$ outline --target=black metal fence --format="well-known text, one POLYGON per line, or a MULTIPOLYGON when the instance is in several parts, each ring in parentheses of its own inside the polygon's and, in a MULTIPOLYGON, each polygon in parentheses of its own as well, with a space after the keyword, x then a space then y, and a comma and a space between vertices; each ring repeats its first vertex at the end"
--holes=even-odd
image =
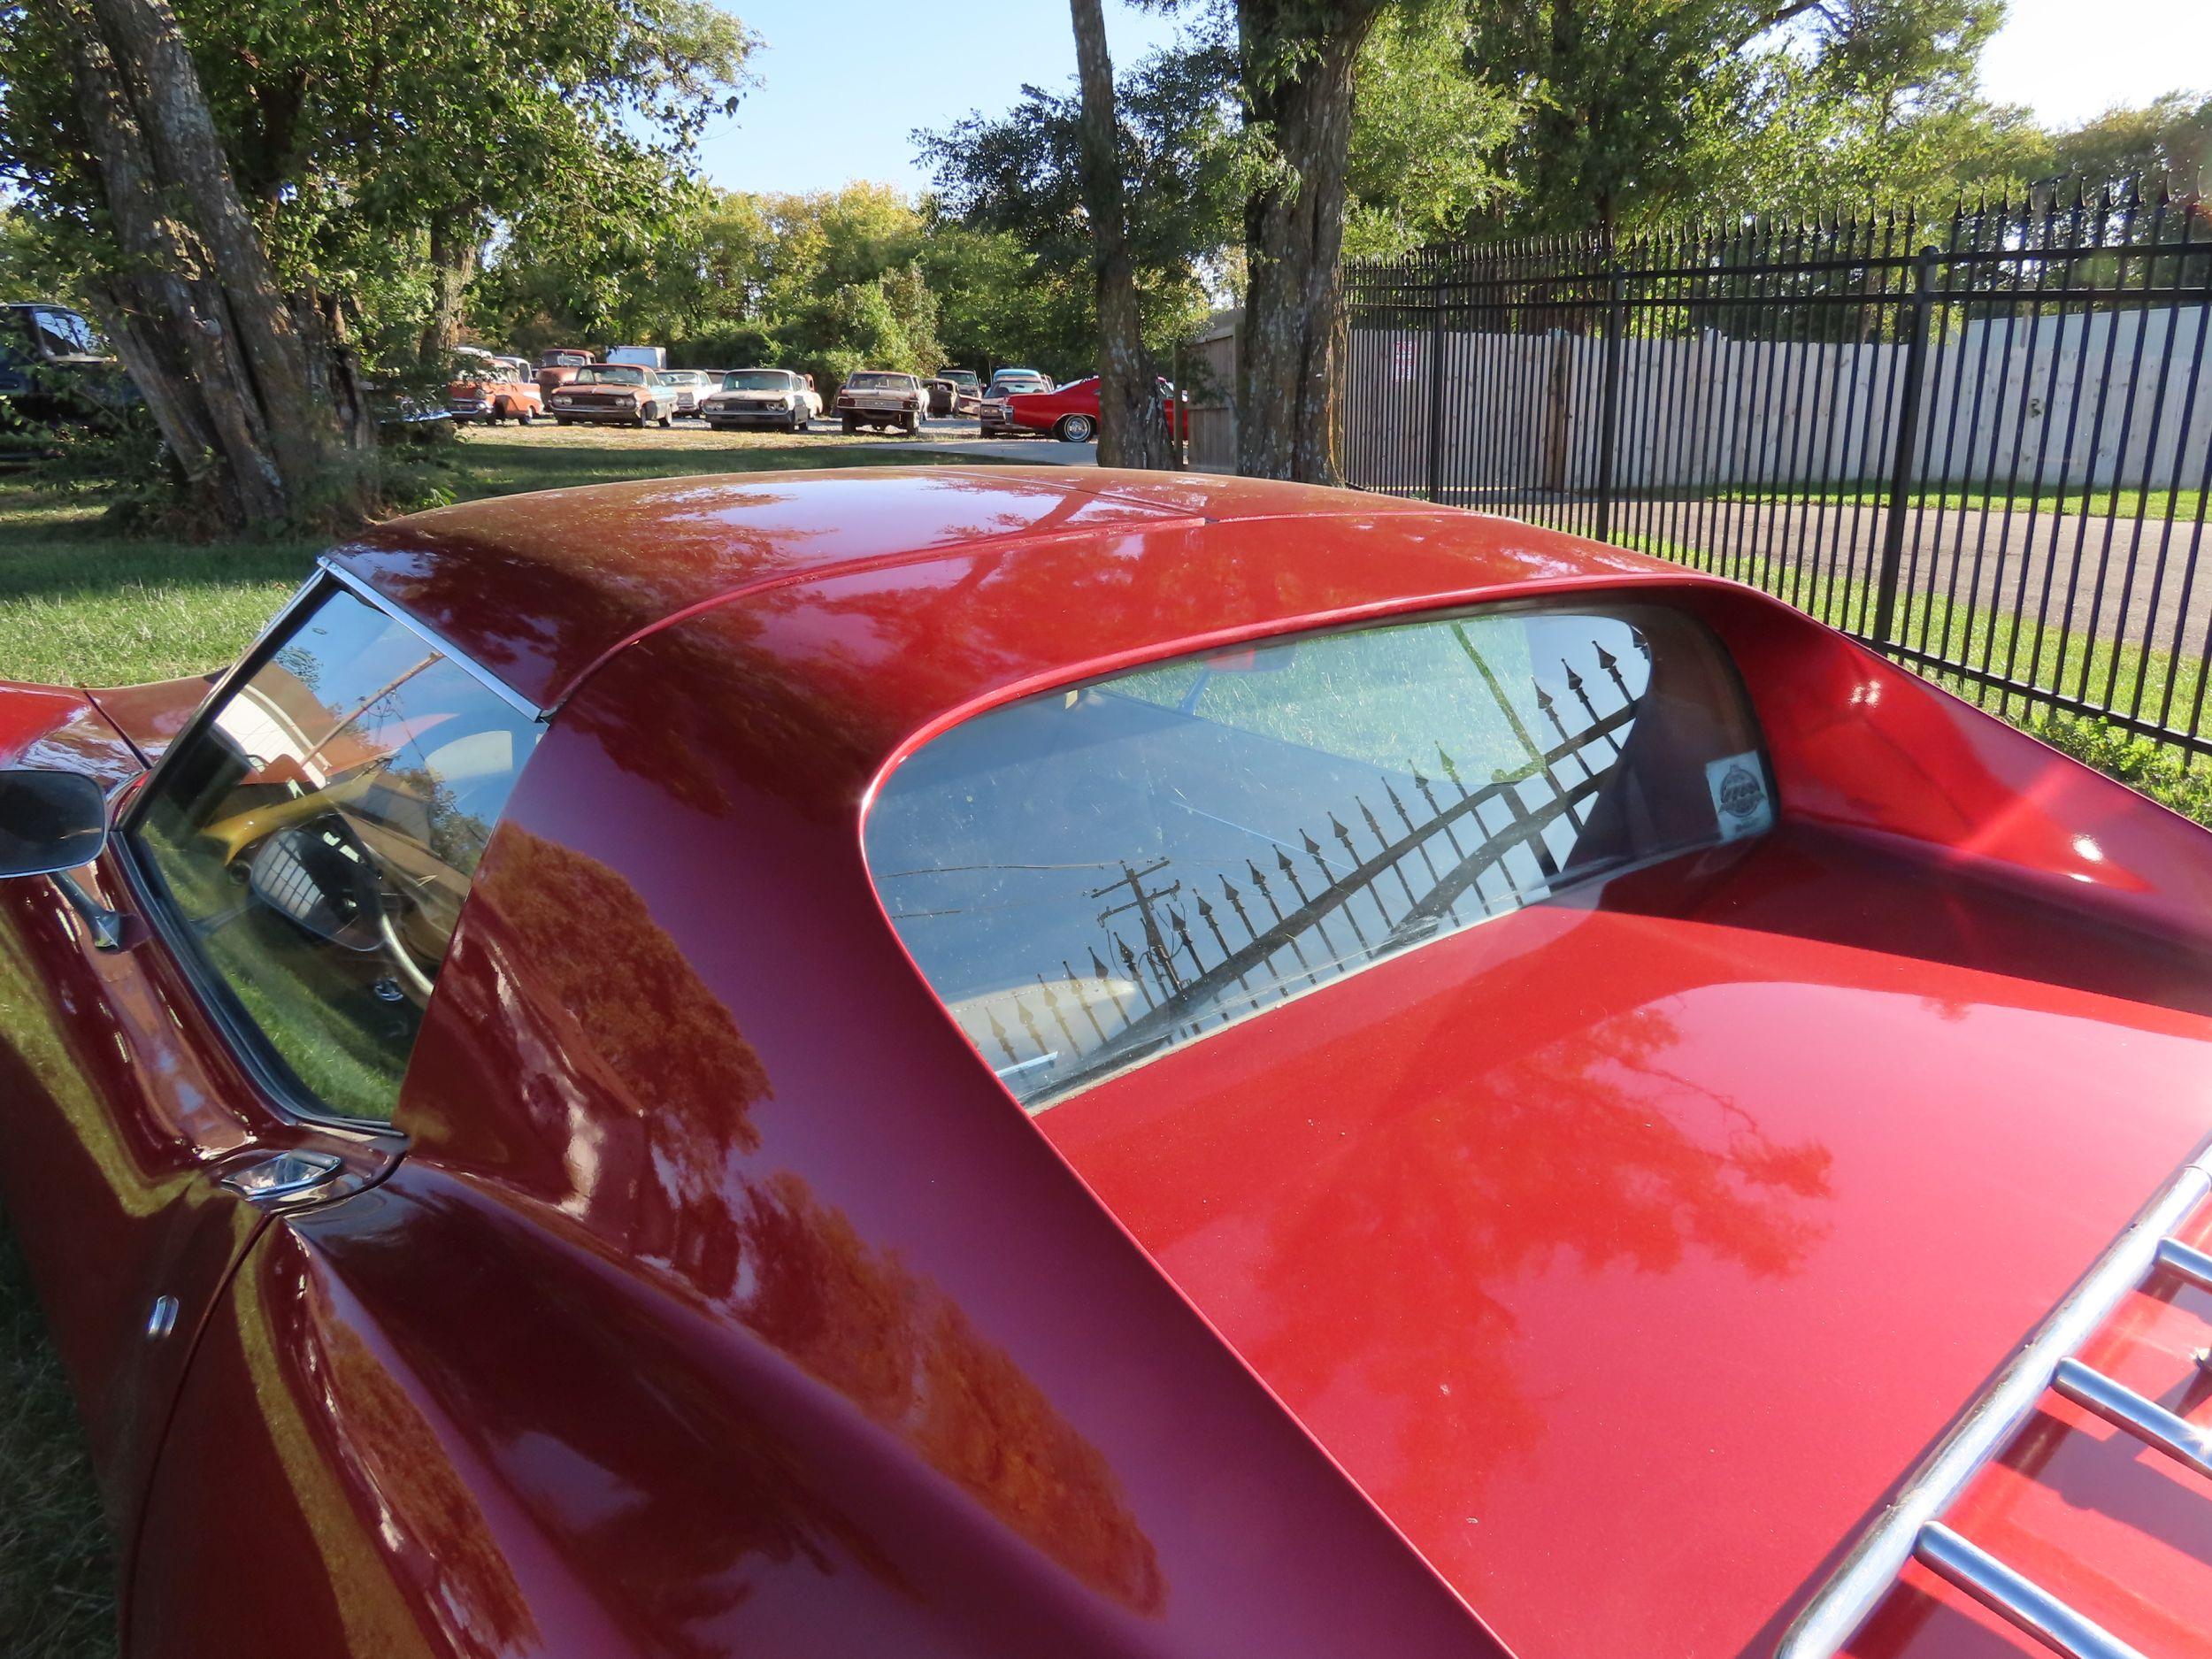
POLYGON ((1748 581, 2008 714, 2054 709, 2096 716, 2198 755, 2212 755, 2205 696, 2212 665, 2212 573, 2201 568, 2212 467, 2212 224, 2202 196, 2154 192, 1977 205, 1935 222, 1885 214, 1657 235, 1609 245, 1558 240, 1433 249, 1401 260, 1355 264, 1346 273, 1340 459, 1354 485, 1510 515, 1609 541, 1748 581))

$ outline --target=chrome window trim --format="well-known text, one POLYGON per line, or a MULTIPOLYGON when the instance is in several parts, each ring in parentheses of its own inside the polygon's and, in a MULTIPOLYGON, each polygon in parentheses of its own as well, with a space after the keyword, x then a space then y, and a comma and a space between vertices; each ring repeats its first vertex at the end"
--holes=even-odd
POLYGON ((354 572, 326 555, 318 559, 318 568, 342 587, 410 630, 518 711, 541 724, 549 718, 549 712, 523 695, 423 622, 401 609, 354 572))
POLYGON ((317 559, 315 571, 277 611, 248 647, 214 682, 191 716, 146 773, 137 780, 133 798, 113 829, 119 836, 130 836, 173 757, 200 733, 217 706, 264 663, 272 645, 315 604, 326 584, 337 586, 407 629, 526 718, 543 725, 550 719, 551 711, 537 705, 330 557, 325 554, 317 559))
POLYGON ((174 756, 204 728, 213 710, 261 663, 273 641, 287 630, 296 615, 302 613, 325 581, 324 572, 319 567, 280 608, 230 666, 216 677, 199 704, 148 771, 139 778, 123 816, 113 826, 116 841, 127 841, 147 809, 146 804, 167 771, 174 764, 174 756))
POLYGON ((1914 1555, 1926 1528, 1933 1527, 1970 1481, 2001 1450, 2052 1387, 2062 1361, 2074 1354, 2130 1294, 2162 1266, 2162 1245, 2170 1234, 2212 1190, 2212 1149, 2201 1148, 2113 1244, 1900 1490, 1895 1499, 1792 1624, 1776 1649, 1777 1659, 1832 1659, 1896 1585, 1898 1574, 1914 1555))

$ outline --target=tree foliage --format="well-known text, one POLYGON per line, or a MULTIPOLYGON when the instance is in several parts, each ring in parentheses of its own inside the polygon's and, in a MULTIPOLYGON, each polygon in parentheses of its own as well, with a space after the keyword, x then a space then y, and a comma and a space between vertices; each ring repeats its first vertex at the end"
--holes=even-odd
MULTIPOLYGON (((208 370, 188 337, 211 322, 251 340, 263 306, 243 273, 257 261, 303 343, 302 392, 338 410, 357 437, 369 425, 349 381, 449 343, 480 247, 490 234, 557 220, 579 239, 641 237, 669 212, 701 121, 735 96, 752 39, 736 20, 703 0, 371 0, 342 8, 301 7, 273 0, 0 0, 0 180, 16 196, 49 264, 90 272, 88 290, 189 472, 210 435, 167 417, 208 370), (213 135, 209 165, 190 163, 157 115, 184 109, 213 135), (188 210, 169 217, 130 207, 127 162, 188 210), (204 283, 196 319, 145 285, 196 273, 204 283), (239 203, 243 241, 227 229, 226 193, 239 203)), ((263 399, 283 401, 292 372, 262 365, 251 383, 263 399)), ((300 411, 265 411, 270 442, 281 448, 300 411)))
MULTIPOLYGON (((1116 142, 1127 201, 1126 251, 1141 296, 1145 346, 1160 357, 1191 332, 1208 310, 1209 280, 1219 268, 1237 203, 1229 57, 1217 32, 1184 49, 1156 52, 1115 76, 1116 142)), ((1074 92, 1025 85, 1012 110, 995 117, 975 112, 942 131, 914 134, 918 152, 933 174, 936 217, 971 233, 968 260, 999 264, 1001 280, 1014 273, 1002 263, 1012 248, 1025 256, 1023 280, 1035 285, 1044 303, 1024 327, 1044 349, 1088 364, 1095 349, 1095 300, 1090 290, 1091 240, 1080 171, 1080 101, 1074 92), (1079 318, 1075 339, 1050 339, 1079 318)))
POLYGON ((2048 136, 2048 152, 2039 171, 2047 176, 2070 177, 2101 187, 2117 188, 2136 180, 2165 179, 2185 190, 2197 190, 2212 179, 2212 97, 2173 92, 2138 108, 2116 108, 2074 128, 2048 136))
POLYGON ((528 351, 560 344, 657 343, 669 347, 672 365, 710 367, 769 365, 795 368, 835 381, 862 365, 932 373, 945 358, 937 334, 940 297, 925 265, 933 255, 926 215, 888 185, 857 183, 827 193, 764 196, 687 187, 666 215, 618 243, 576 239, 528 227, 495 250, 476 291, 471 319, 479 334, 528 351))

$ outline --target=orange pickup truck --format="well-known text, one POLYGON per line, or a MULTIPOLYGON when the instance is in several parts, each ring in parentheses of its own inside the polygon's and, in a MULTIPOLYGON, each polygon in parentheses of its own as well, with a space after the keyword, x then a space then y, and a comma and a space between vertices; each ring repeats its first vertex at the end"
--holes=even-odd
POLYGON ((510 419, 526 426, 543 411, 541 393, 533 370, 524 358, 495 356, 474 347, 457 348, 455 376, 446 387, 446 408, 456 421, 493 424, 510 419))

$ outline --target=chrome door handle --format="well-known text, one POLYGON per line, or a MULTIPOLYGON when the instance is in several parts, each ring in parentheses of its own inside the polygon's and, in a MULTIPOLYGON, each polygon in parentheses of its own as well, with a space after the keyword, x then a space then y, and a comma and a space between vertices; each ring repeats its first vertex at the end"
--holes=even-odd
POLYGON ((341 1158, 326 1153, 294 1149, 266 1156, 229 1171, 219 1179, 221 1186, 238 1195, 257 1204, 293 1203, 341 1196, 356 1185, 346 1178, 341 1158))

